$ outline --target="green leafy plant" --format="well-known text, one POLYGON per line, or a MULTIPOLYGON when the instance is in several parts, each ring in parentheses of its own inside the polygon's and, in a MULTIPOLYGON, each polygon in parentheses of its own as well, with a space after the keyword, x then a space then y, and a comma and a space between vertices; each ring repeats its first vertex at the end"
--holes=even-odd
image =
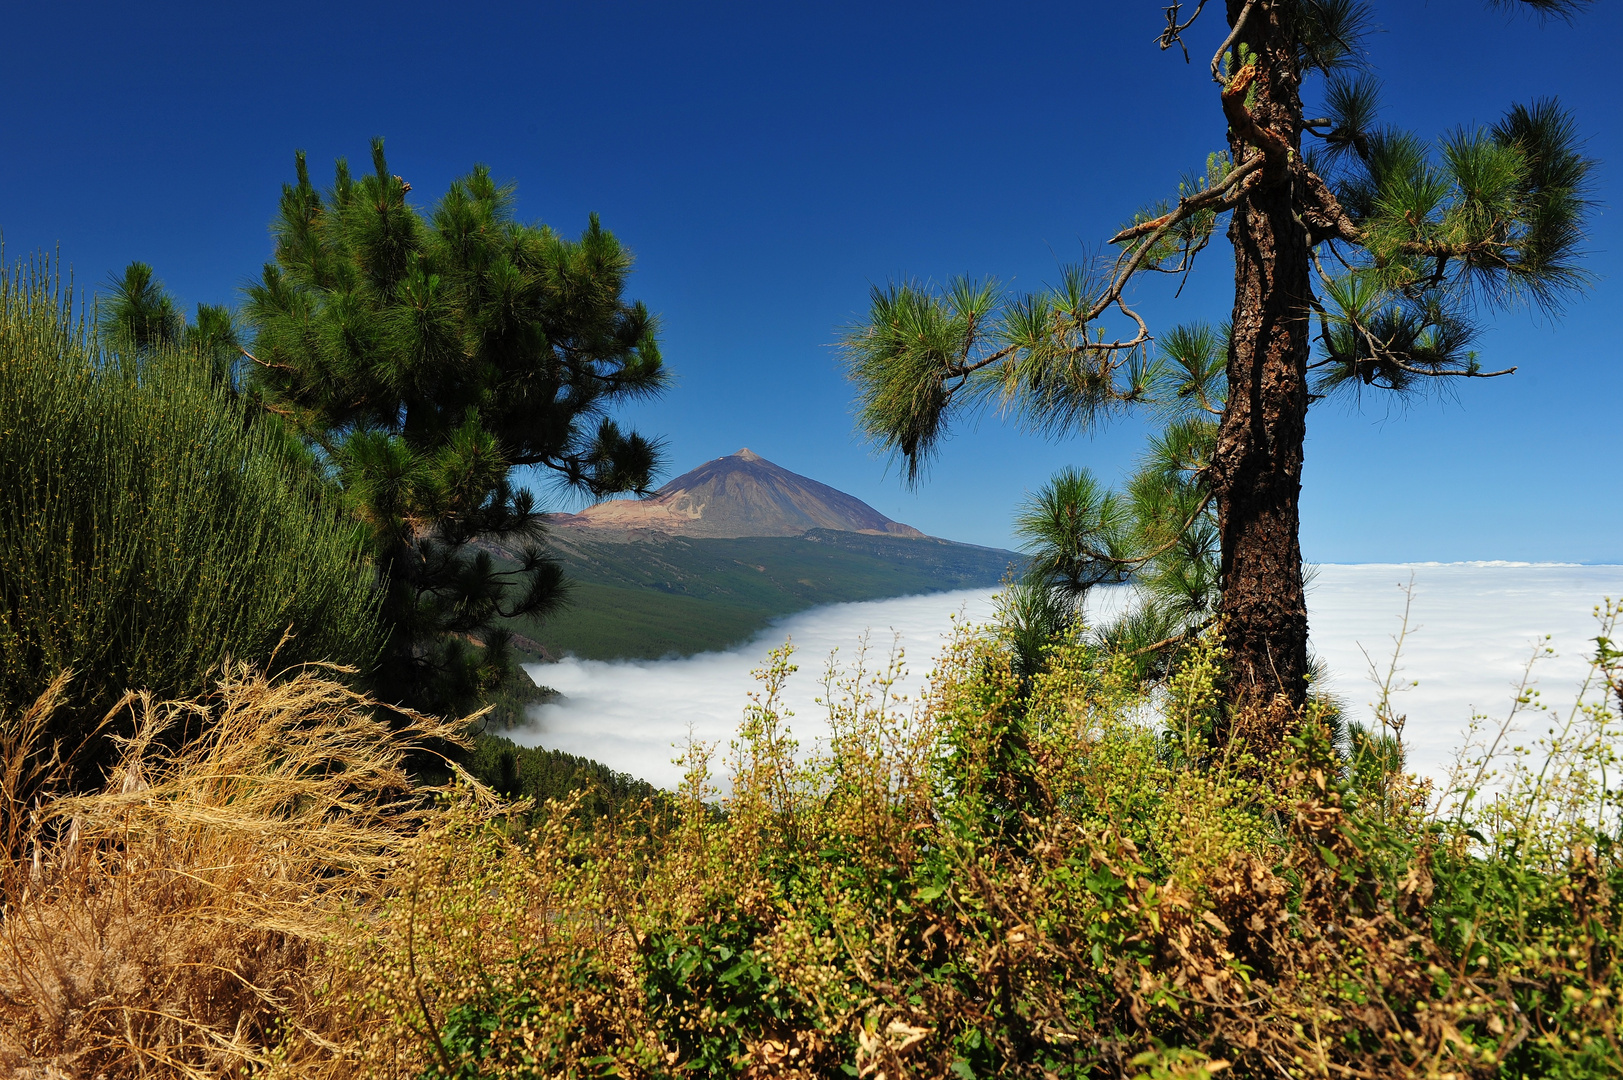
MULTIPOLYGON (((2 864, 8 965, 0 965, 0 1064, 36 1068, 83 1059, 114 1069, 177 1059, 201 1077, 253 1067, 272 1075, 321 1077, 754 1076, 1309 1077, 1610 1078, 1621 1068, 1623 871, 1618 855, 1616 604, 1600 609, 1593 666, 1574 708, 1554 716, 1524 691, 1505 722, 1539 719, 1542 746, 1489 729, 1437 783, 1402 772, 1402 726, 1383 721, 1384 750, 1350 748, 1310 711, 1281 745, 1266 744, 1278 718, 1243 718, 1224 740, 1207 733, 1221 709, 1222 637, 1208 630, 1169 679, 1146 685, 1130 661, 1070 634, 1051 642, 1043 669, 1023 678, 997 628, 966 628, 936 660, 929 691, 915 702, 896 692, 902 656, 876 662, 866 651, 824 676, 830 738, 803 748, 782 703, 794 656, 775 650, 717 779, 709 746, 688 746, 683 792, 584 822, 579 791, 542 807, 506 803, 464 777, 437 792, 405 790, 404 756, 425 734, 454 735, 461 723, 402 733, 369 712, 376 704, 305 673, 283 685, 239 671, 212 702, 137 703, 146 723, 104 795, 30 802, 18 855, 2 864), (136 964, 144 995, 62 1014, 53 986, 98 988, 136 964), (160 748, 154 733, 203 709, 221 718, 176 751, 160 748)), ((23 717, 0 744, 6 797, 39 724, 23 717)))
MULTIPOLYGON (((1310 708, 1276 745, 1277 717, 1242 717, 1219 739, 1224 642, 1214 627, 1166 680, 1146 685, 1132 660, 1070 633, 1050 641, 1042 669, 1022 676, 1011 639, 995 627, 965 633, 937 660, 929 693, 916 703, 895 696, 899 657, 875 665, 867 654, 826 676, 830 739, 808 751, 794 740, 781 693, 795 666, 787 649, 772 654, 730 753, 727 795, 714 803, 706 748, 690 748, 685 805, 653 828, 600 820, 588 834, 571 823, 573 800, 546 809, 528 838, 501 834, 475 813, 427 843, 411 874, 417 902, 372 925, 373 971, 397 973, 392 999, 372 999, 382 1046, 406 1037, 431 1076, 439 1050, 408 1026, 427 1008, 444 1034, 478 1031, 483 1075, 684 1075, 1196 1077, 1207 1076, 1602 1077, 1617 1071, 1623 869, 1617 860, 1616 717, 1607 704, 1619 661, 1599 645, 1592 682, 1543 758, 1512 755, 1502 785, 1474 785, 1474 758, 1441 787, 1403 772, 1401 724, 1346 742, 1310 708), (408 977, 400 939, 416 910, 417 977, 408 977)), ((1610 642, 1616 607, 1606 608, 1597 638, 1610 642)))
POLYGON ((95 733, 104 714, 131 688, 166 695, 195 695, 227 660, 282 666, 324 661, 365 669, 379 654, 378 596, 361 538, 321 479, 274 418, 255 415, 186 350, 160 342, 112 353, 99 345, 48 265, 7 266, 0 277, 0 701, 20 710, 69 670, 68 704, 54 711, 49 740, 84 760, 78 783, 100 783, 92 766, 105 760, 113 745, 95 733))

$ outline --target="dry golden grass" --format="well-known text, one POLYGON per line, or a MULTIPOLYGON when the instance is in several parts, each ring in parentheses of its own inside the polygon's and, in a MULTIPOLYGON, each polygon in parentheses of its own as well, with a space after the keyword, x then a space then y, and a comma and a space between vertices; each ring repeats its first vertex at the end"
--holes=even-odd
POLYGON ((274 679, 241 667, 221 677, 203 701, 162 702, 131 694, 114 711, 135 721, 103 792, 50 799, 50 767, 61 755, 36 740, 65 690, 61 680, 19 718, 1 718, 0 838, 9 842, 0 876, 0 1073, 20 1077, 223 1077, 256 1073, 328 1076, 343 1069, 339 1044, 351 1039, 327 942, 384 890, 388 867, 433 808, 403 768, 408 752, 439 740, 456 741, 465 724, 417 716, 407 730, 391 729, 369 701, 317 668, 274 679))
MULTIPOLYGON (((1435 810, 1425 785, 1399 772, 1363 769, 1307 714, 1277 754, 1208 753, 1199 730, 1212 725, 1222 645, 1208 636, 1153 700, 1128 666, 1080 647, 1053 650, 1047 669, 1024 681, 994 638, 966 632, 945 652, 918 707, 892 697, 895 667, 830 679, 831 740, 801 755, 779 703, 791 656, 774 652, 728 757, 730 793, 716 806, 709 747, 689 747, 687 784, 677 802, 583 822, 573 800, 543 806, 527 834, 510 807, 471 783, 430 799, 402 769, 411 745, 459 726, 419 718, 416 731, 390 732, 367 700, 310 671, 276 682, 241 669, 199 703, 126 700, 134 732, 101 795, 51 798, 56 749, 34 739, 54 699, 0 722, 0 837, 9 843, 0 878, 0 1076, 57 1077, 559 1078, 684 1076, 929 1078, 957 1075, 1199 1080, 1223 1077, 1593 1078, 1623 1076, 1623 864, 1618 860, 1617 717, 1594 693, 1576 710, 1547 771, 1521 766, 1486 811, 1435 810)), ((1595 686, 1620 682, 1623 653, 1601 646, 1595 686)), ((1599 642, 1611 642, 1618 610, 1608 607, 1599 642)))

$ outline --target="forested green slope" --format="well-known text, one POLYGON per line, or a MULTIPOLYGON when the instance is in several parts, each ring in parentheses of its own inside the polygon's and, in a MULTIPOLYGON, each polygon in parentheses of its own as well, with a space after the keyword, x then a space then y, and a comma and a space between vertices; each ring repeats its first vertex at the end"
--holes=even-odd
POLYGON ((747 639, 774 619, 819 605, 996 585, 1021 558, 1014 553, 929 538, 915 539, 816 529, 802 536, 725 539, 670 537, 645 532, 633 540, 599 530, 559 529, 553 535, 554 546, 574 584, 571 607, 544 623, 515 623, 514 630, 555 655, 570 653, 591 659, 656 658, 724 648, 747 639))

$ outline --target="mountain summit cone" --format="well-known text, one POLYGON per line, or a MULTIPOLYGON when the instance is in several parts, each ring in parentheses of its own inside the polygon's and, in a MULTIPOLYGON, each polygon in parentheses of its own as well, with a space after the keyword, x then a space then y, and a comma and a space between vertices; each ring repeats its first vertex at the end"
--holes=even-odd
POLYGON ((709 461, 667 483, 647 499, 612 500, 594 505, 578 514, 555 517, 552 524, 562 527, 652 531, 689 537, 722 538, 797 536, 816 528, 910 538, 925 536, 910 526, 895 522, 854 497, 783 468, 744 448, 729 456, 709 461))

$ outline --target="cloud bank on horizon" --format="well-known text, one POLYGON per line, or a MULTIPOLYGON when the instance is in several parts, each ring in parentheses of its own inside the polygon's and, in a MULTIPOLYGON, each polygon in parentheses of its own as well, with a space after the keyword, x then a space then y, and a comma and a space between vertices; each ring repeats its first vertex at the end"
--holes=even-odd
POLYGON ((828 605, 787 617, 745 644, 726 651, 658 661, 588 661, 570 657, 556 663, 526 666, 535 682, 560 691, 564 700, 531 709, 532 726, 508 733, 515 741, 585 756, 667 788, 678 786, 682 770, 671 762, 689 738, 725 749, 741 720, 749 695, 760 687, 751 674, 765 664, 769 650, 789 641, 800 670, 787 683, 784 705, 794 714, 788 723, 804 748, 825 732, 824 709, 816 700, 824 694, 823 677, 832 656, 841 667, 855 663, 866 642, 868 668, 888 662, 893 648, 901 650, 908 672, 893 690, 915 699, 927 681, 931 659, 944 643, 956 617, 981 624, 994 614, 991 590, 965 590, 877 601, 828 605))
MULTIPOLYGON (((1557 655, 1539 661, 1533 672, 1546 706, 1570 708, 1597 631, 1592 612, 1604 596, 1623 597, 1623 566, 1475 564, 1323 565, 1308 588, 1313 648, 1331 670, 1329 689, 1347 703, 1353 720, 1369 720, 1377 691, 1369 675, 1372 662, 1384 677, 1403 618, 1406 586, 1413 582, 1413 601, 1397 681, 1406 687, 1394 699, 1396 710, 1409 718, 1405 734, 1411 769, 1438 777, 1448 770, 1474 713, 1503 718, 1534 649, 1550 645, 1557 655)), ((908 674, 895 690, 916 699, 955 619, 984 622, 994 613, 991 591, 971 590, 817 608, 785 619, 744 645, 727 651, 659 661, 587 662, 573 658, 526 668, 537 682, 561 691, 564 700, 532 709, 532 725, 509 733, 516 741, 582 755, 671 789, 682 774, 672 760, 690 737, 726 750, 770 648, 791 641, 800 670, 789 680, 785 704, 794 714, 789 724, 804 747, 825 734, 823 674, 832 655, 837 666, 850 666, 866 641, 868 669, 887 661, 894 646, 904 651, 908 674)), ((1126 600, 1126 590, 1103 591, 1093 605, 1096 616, 1126 600)))

